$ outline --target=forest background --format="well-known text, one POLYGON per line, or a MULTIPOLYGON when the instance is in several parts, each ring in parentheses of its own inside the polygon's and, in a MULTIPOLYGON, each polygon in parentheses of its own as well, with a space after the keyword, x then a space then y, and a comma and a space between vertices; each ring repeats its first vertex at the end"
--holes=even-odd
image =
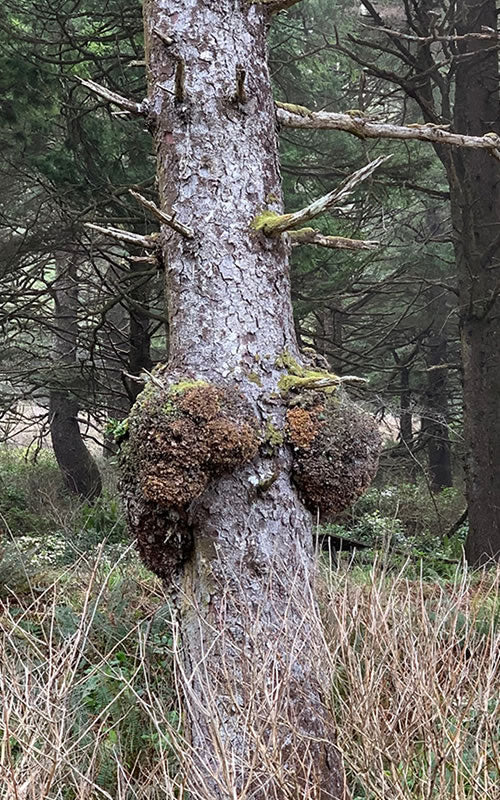
MULTIPOLYGON (((81 84, 90 79, 140 103, 145 91, 141 4, 132 0, 5 2, 0 7, 0 178, 0 275, 2 298, 0 338, 0 393, 2 437, 0 503, 2 529, 0 583, 5 611, 3 632, 9 654, 38 668, 38 693, 24 696, 11 663, 2 663, 4 690, 26 697, 25 710, 12 703, 3 724, 2 770, 9 799, 26 782, 45 787, 43 797, 82 797, 90 785, 96 796, 166 796, 175 790, 179 722, 171 673, 175 636, 165 633, 168 605, 154 614, 162 589, 136 562, 128 541, 116 488, 117 447, 130 407, 155 364, 167 358, 168 330, 163 276, 155 242, 158 223, 129 191, 156 200, 155 163, 149 131, 81 84), (27 721, 49 696, 49 665, 72 678, 58 691, 71 693, 71 713, 62 720, 54 698, 48 731, 39 743, 40 723, 27 721), (128 246, 101 230, 131 231, 128 246), (50 772, 40 762, 40 753, 59 753, 50 772), (139 699, 148 693, 163 699, 149 708, 139 699)), ((449 176, 438 151, 429 142, 366 138, 339 131, 300 130, 281 126, 281 164, 287 210, 296 211, 378 156, 392 155, 343 207, 321 217, 321 233, 345 239, 343 248, 293 247, 292 284, 296 328, 302 349, 313 348, 336 374, 364 377, 368 383, 355 391, 360 403, 376 415, 386 439, 376 483, 350 510, 315 527, 317 542, 331 554, 346 540, 331 569, 325 605, 331 620, 339 684, 335 689, 342 748, 359 797, 492 797, 498 773, 495 686, 499 618, 498 577, 470 577, 461 559, 468 532, 465 463, 470 459, 463 417, 463 308, 449 176), (411 693, 422 700, 412 719, 401 725, 402 709, 411 693), (404 692, 407 667, 418 655, 433 678, 418 670, 404 692), (457 647, 462 655, 443 679, 443 659, 457 647), (341 628, 353 603, 360 609, 344 639, 341 628), (377 652, 375 629, 387 629, 387 651, 377 652), (424 702, 429 682, 447 690, 424 702), (355 672, 353 662, 365 659, 373 671, 355 672), (368 698, 354 712, 345 698, 368 698), (394 624, 404 607, 408 624, 394 624), (414 619, 419 603, 426 613, 414 619)), ((433 48, 438 67, 413 59, 402 76, 399 47, 381 27, 418 37, 409 23, 420 15, 430 37, 452 16, 454 4, 425 2, 407 5, 308 0, 276 18, 269 43, 276 99, 294 114, 323 111, 402 126, 456 126, 454 83, 462 54, 433 48)), ((469 388, 469 411, 492 427, 491 436, 500 438, 500 420, 488 411, 493 383, 469 388)), ((495 319, 498 290, 494 276, 483 292, 478 319, 495 319)), ((480 539, 492 518, 474 520, 480 539)))

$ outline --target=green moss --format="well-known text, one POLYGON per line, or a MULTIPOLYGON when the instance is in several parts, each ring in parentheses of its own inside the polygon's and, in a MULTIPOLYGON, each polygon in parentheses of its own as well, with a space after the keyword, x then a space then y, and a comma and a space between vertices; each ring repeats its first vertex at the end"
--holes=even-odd
POLYGON ((335 374, 325 371, 308 369, 300 365, 292 355, 285 349, 277 358, 275 362, 275 366, 280 369, 287 369, 287 374, 281 376, 278 382, 278 387, 283 395, 293 391, 299 392, 305 390, 313 389, 322 391, 326 394, 331 394, 336 391, 339 386, 339 379, 335 374))
POLYGON ((293 215, 289 214, 280 215, 275 212, 268 210, 264 210, 253 219, 251 223, 251 228, 257 231, 261 230, 266 234, 271 235, 277 225, 289 219, 293 215))
POLYGON ((264 438, 265 443, 269 444, 273 447, 278 447, 282 445, 284 441, 284 436, 282 432, 269 420, 266 423, 264 438))
POLYGON ((207 381, 201 380, 183 379, 172 385, 168 389, 169 394, 177 395, 185 392, 190 389, 198 387, 206 387, 209 385, 207 381))
POLYGON ((314 113, 309 109, 301 105, 280 102, 276 102, 277 107, 289 112, 297 114, 301 116, 306 117, 310 116, 314 113))
POLYGON ((301 366, 291 354, 285 348, 280 355, 278 355, 275 361, 275 367, 279 369, 286 369, 291 375, 304 376, 306 372, 305 368, 301 366))
POLYGON ((124 439, 128 434, 129 421, 128 417, 121 420, 113 419, 109 419, 105 430, 106 434, 111 435, 116 443, 118 443, 124 439))
POLYGON ((331 394, 336 391, 339 386, 339 378, 333 374, 325 372, 307 371, 304 376, 288 375, 282 375, 278 382, 278 386, 282 394, 286 394, 292 391, 297 391, 314 389, 322 391, 326 394, 331 394))
POLYGON ((254 372, 247 373, 247 375, 249 381, 255 384, 260 387, 262 384, 261 380, 258 374, 254 372))

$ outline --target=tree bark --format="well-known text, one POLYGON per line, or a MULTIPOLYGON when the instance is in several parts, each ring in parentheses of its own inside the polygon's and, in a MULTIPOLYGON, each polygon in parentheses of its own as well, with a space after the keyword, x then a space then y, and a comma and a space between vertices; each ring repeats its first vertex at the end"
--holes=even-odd
MULTIPOLYGON (((129 346, 129 361, 128 368, 131 374, 139 376, 144 369, 149 371, 152 365, 151 358, 151 336, 150 332, 151 322, 146 310, 143 314, 140 310, 130 310, 129 346)), ((149 308, 151 286, 149 281, 136 280, 130 290, 131 298, 146 309, 149 308)), ((131 272, 140 271, 143 266, 131 263, 131 272)))
MULTIPOLYGON (((264 5, 222 0, 205 3, 198 0, 146 0, 144 8, 149 97, 158 161, 158 184, 162 209, 195 231, 193 240, 163 227, 162 238, 169 307, 170 359, 167 367, 154 369, 154 379, 132 412, 129 458, 146 437, 160 447, 158 428, 149 433, 145 421, 155 391, 167 411, 186 379, 201 390, 197 419, 211 414, 203 403, 219 402, 225 391, 228 405, 236 402, 264 428, 284 432, 286 409, 277 389, 285 358, 300 363, 292 316, 288 268, 289 244, 286 236, 269 237, 252 229, 252 221, 264 208, 283 213, 274 110, 267 64, 267 13, 264 5)), ((291 451, 282 445, 282 433, 238 469, 213 479, 201 494, 174 512, 146 499, 133 474, 123 481, 129 519, 146 562, 177 587, 177 609, 183 649, 182 680, 186 731, 192 751, 188 785, 196 798, 251 797, 257 800, 305 796, 324 800, 345 797, 344 777, 334 742, 334 725, 324 697, 328 689, 328 655, 313 594, 315 575, 311 520, 292 482, 291 451), (179 562, 165 552, 176 543, 179 562)), ((144 484, 150 496, 154 486, 167 486, 172 463, 162 463, 144 484)), ((170 446, 175 425, 182 449, 182 415, 167 428, 170 446)))
POLYGON ((438 316, 435 329, 428 338, 426 344, 426 363, 428 368, 427 377, 425 435, 427 442, 427 447, 431 490, 436 493, 453 485, 450 443, 448 429, 448 418, 449 414, 447 385, 448 381, 447 358, 447 338, 443 319, 438 316))
POLYGON ((78 281, 76 264, 70 259, 63 258, 56 261, 57 276, 53 287, 54 305, 54 321, 55 331, 53 348, 55 377, 50 393, 50 429, 52 443, 57 462, 63 474, 67 488, 84 499, 93 500, 100 494, 102 487, 99 470, 84 442, 79 428, 78 415, 80 408, 76 384, 81 378, 77 373, 78 319, 78 281))
MULTIPOLYGON (((449 173, 459 288, 460 320, 464 378, 464 421, 467 450, 467 495, 469 511, 469 533, 466 543, 466 556, 470 565, 482 565, 492 558, 500 559, 500 471, 498 467, 498 455, 500 451, 500 317, 498 271, 500 255, 500 168, 484 151, 453 152, 449 173)), ((500 133, 500 114, 498 76, 498 49, 481 40, 468 40, 460 46, 462 53, 476 54, 457 63, 454 124, 461 132, 479 135, 489 132, 500 133)), ((481 29, 481 25, 497 30, 497 13, 495 0, 462 0, 458 9, 460 24, 456 26, 458 33, 481 29)))

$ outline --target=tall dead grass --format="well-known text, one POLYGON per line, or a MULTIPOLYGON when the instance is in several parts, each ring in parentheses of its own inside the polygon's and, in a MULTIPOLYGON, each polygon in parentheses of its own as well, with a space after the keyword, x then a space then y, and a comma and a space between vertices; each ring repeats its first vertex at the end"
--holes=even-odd
MULTIPOLYGON (((135 561, 107 565, 101 555, 91 564, 83 558, 49 586, 20 598, 6 597, 0 607, 0 684, 3 706, 0 724, 0 799, 5 800, 164 800, 182 797, 193 754, 182 737, 180 717, 172 699, 176 677, 186 683, 179 640, 167 614, 162 616, 163 635, 157 625, 158 608, 168 602, 157 583, 140 572, 135 561), (110 596, 126 579, 129 590, 122 607, 110 604, 110 596), (114 617, 121 612, 130 624, 120 627, 114 617), (106 624, 114 628, 114 636, 102 635, 106 624), (64 617, 72 614, 72 624, 65 629, 64 617)), ((500 570, 473 577, 460 568, 453 582, 440 584, 406 578, 403 571, 392 576, 377 564, 371 569, 325 568, 320 595, 331 661, 318 667, 333 676, 329 700, 338 724, 338 746, 342 751, 353 798, 367 800, 496 800, 500 797, 499 729, 500 679, 500 570)), ((260 737, 253 748, 253 768, 280 769, 269 762, 260 737)), ((208 692, 203 699, 207 714, 218 720, 218 699, 208 692)), ((248 718, 248 736, 261 737, 258 724, 248 718)), ((234 755, 225 752, 225 772, 234 768, 234 755)), ((227 800, 238 797, 227 782, 227 800)), ((283 687, 277 687, 277 702, 282 703, 283 687)), ((279 641, 270 648, 279 657, 279 641)))

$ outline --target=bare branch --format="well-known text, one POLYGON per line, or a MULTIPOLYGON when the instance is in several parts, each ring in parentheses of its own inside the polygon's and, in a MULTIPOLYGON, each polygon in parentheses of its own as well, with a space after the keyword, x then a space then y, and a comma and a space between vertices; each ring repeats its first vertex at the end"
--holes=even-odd
POLYGON ((147 236, 142 235, 112 227, 105 227, 92 223, 85 223, 85 227, 91 229, 122 242, 149 249, 156 249, 157 245, 157 240, 158 234, 154 234, 147 236))
POLYGON ((430 124, 399 126, 375 121, 367 117, 331 112, 311 112, 305 113, 306 109, 287 104, 278 103, 277 113, 278 121, 285 126, 298 129, 312 129, 339 130, 350 133, 362 139, 371 138, 376 139, 411 140, 417 140, 450 145, 458 147, 486 149, 498 160, 500 160, 500 136, 493 132, 487 133, 482 136, 476 136, 454 133, 444 128, 430 124))
POLYGON ((149 200, 134 190, 130 189, 129 192, 141 205, 150 211, 150 212, 159 222, 168 226, 186 238, 190 239, 194 238, 194 231, 176 220, 174 215, 168 215, 156 206, 154 202, 149 200))
POLYGON ((370 177, 376 168, 389 159, 392 156, 381 156, 355 172, 343 181, 336 189, 320 198, 304 208, 292 214, 276 215, 266 210, 254 220, 253 225, 254 229, 261 230, 267 235, 273 236, 283 233, 315 218, 333 206, 343 203, 360 183, 370 177))
POLYGON ((370 250, 377 249, 381 244, 377 241, 370 241, 356 240, 339 236, 334 236, 324 235, 312 228, 303 228, 298 230, 290 231, 289 234, 293 245, 308 244, 313 244, 332 249, 365 250, 370 250))
POLYGON ((420 44, 430 44, 436 42, 445 42, 443 43, 453 42, 475 40, 500 40, 500 33, 492 29, 489 30, 482 26, 482 32, 471 32, 459 35, 440 35, 435 31, 427 36, 421 36, 406 34, 390 28, 379 26, 367 25, 362 23, 362 26, 366 29, 384 33, 391 37, 413 42, 417 42, 420 44))
POLYGON ((136 116, 146 116, 148 112, 148 102, 146 98, 140 103, 134 102, 108 89, 93 81, 79 78, 82 85, 105 100, 136 116))

